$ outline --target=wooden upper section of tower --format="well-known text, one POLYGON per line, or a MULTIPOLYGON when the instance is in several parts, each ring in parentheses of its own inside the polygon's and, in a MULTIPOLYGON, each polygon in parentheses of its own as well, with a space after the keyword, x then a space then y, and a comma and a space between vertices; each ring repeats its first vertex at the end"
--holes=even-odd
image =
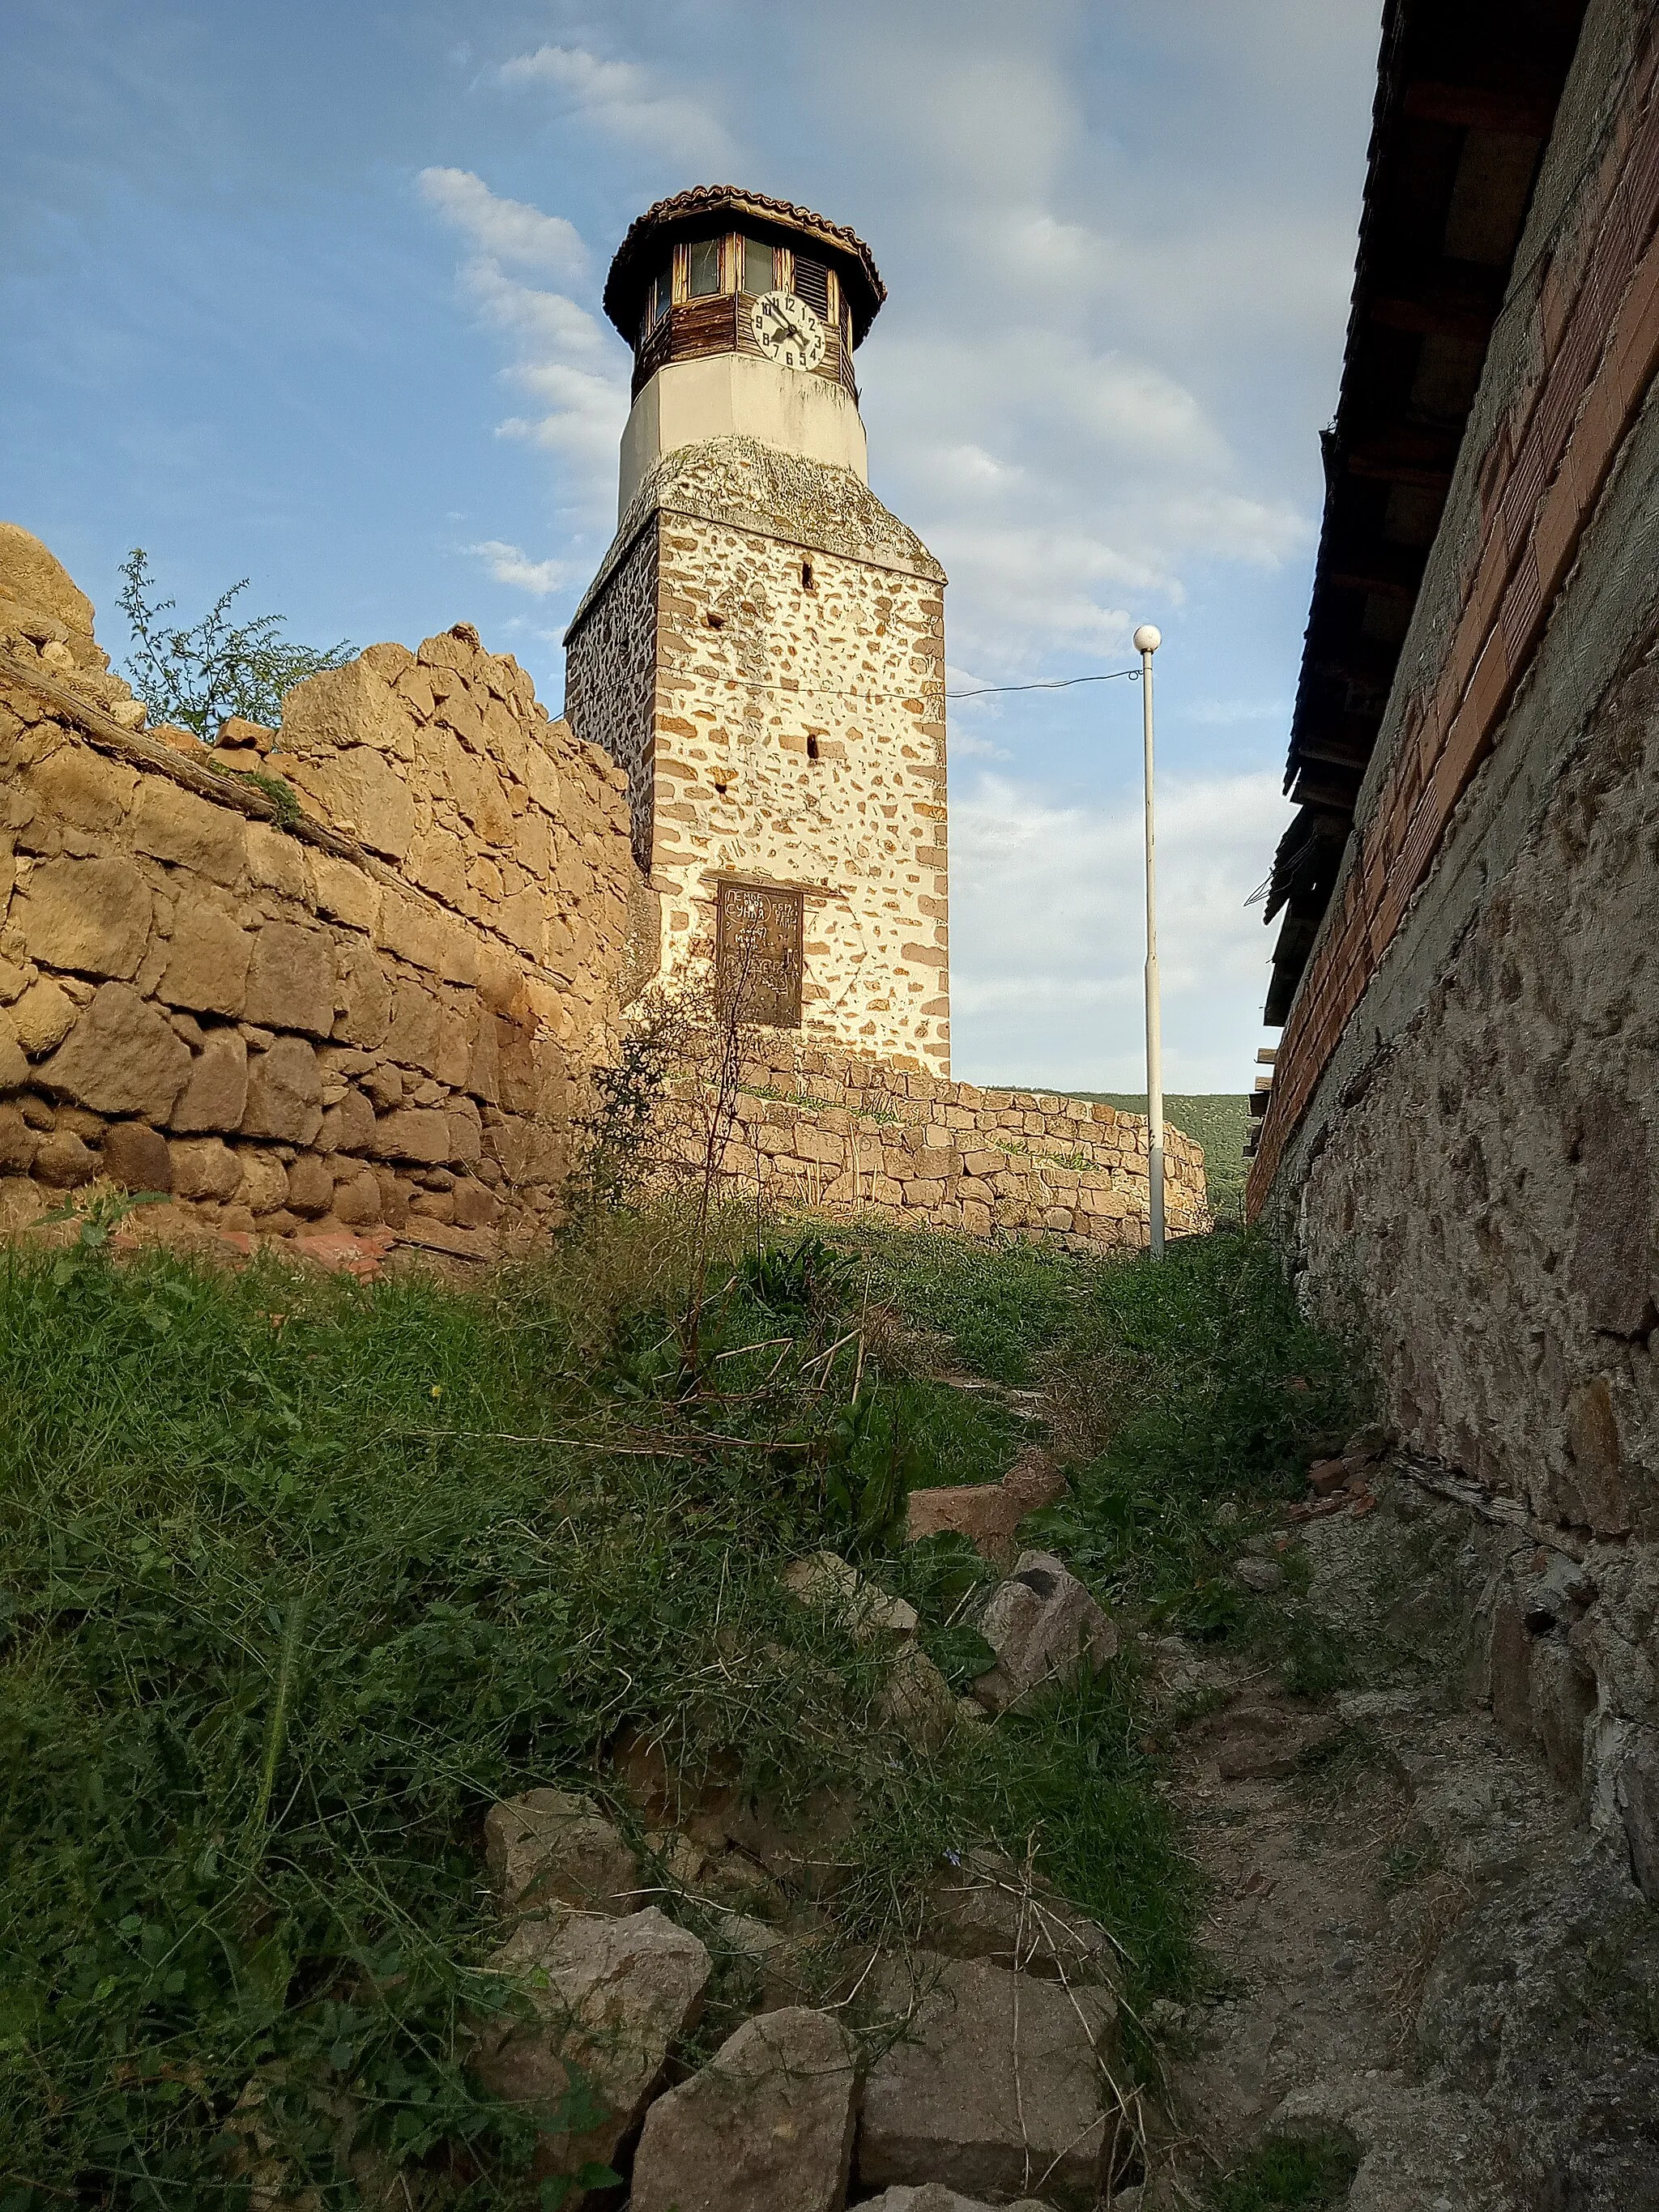
POLYGON ((631 224, 611 264, 604 295, 605 312, 635 351, 634 396, 665 364, 723 353, 761 354, 751 318, 756 301, 771 292, 789 294, 811 309, 824 330, 825 344, 811 372, 857 393, 851 359, 887 296, 870 249, 853 231, 791 203, 731 186, 699 186, 655 204, 631 224))

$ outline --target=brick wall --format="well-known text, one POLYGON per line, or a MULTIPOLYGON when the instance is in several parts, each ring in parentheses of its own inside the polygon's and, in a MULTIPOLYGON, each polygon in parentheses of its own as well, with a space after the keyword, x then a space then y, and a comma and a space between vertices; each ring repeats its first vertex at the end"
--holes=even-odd
POLYGON ((212 750, 179 732, 154 733, 91 640, 91 609, 43 549, 12 532, 0 555, 0 1225, 33 1219, 53 1194, 104 1174, 130 1187, 167 1190, 183 1215, 205 1229, 281 1236, 368 1231, 477 1257, 557 1218, 568 1152, 573 1085, 615 1036, 635 883, 623 774, 547 715, 516 663, 483 653, 465 626, 410 649, 383 644, 292 692, 281 737, 236 724, 212 750))

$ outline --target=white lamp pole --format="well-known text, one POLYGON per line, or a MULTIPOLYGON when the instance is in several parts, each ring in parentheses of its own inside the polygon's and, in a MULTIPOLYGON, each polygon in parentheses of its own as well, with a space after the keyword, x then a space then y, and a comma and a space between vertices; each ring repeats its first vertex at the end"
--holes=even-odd
POLYGON ((1156 918, 1152 659, 1163 640, 1157 626, 1144 624, 1135 629, 1133 643, 1141 656, 1143 700, 1146 939, 1145 982, 1147 1098, 1148 1118, 1149 1237, 1151 1256, 1160 1260, 1164 1249, 1164 1131, 1161 1056, 1161 1030, 1156 918))

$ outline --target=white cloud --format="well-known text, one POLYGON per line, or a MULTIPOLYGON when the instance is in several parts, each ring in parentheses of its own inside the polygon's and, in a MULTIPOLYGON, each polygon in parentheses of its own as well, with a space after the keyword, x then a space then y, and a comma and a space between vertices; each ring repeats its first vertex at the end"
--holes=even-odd
MULTIPOLYGON (((537 286, 512 272, 514 267, 579 276, 589 265, 586 246, 573 224, 521 202, 499 198, 471 172, 427 168, 416 180, 424 200, 465 235, 473 248, 459 271, 461 288, 483 319, 506 336, 512 356, 503 374, 540 407, 534 416, 512 415, 497 424, 498 434, 524 440, 561 458, 568 465, 559 487, 560 503, 577 526, 594 527, 609 516, 613 503, 617 444, 628 410, 627 353, 603 324, 568 294, 537 286)), ((523 574, 500 578, 523 586, 523 574)))
POLYGON ((495 196, 475 173, 458 168, 433 167, 422 170, 416 181, 426 203, 471 240, 476 251, 495 261, 566 278, 581 275, 588 264, 586 250, 574 227, 562 216, 549 216, 527 204, 495 196))
POLYGON ((570 563, 550 558, 535 562, 518 546, 490 539, 468 546, 467 551, 484 562, 494 580, 538 597, 562 589, 573 579, 570 563))
MULTIPOLYGON (((1027 783, 984 771, 952 793, 953 893, 952 933, 953 1065, 968 1079, 1040 1080, 1080 1089, 1133 1090, 1141 1086, 1144 878, 1139 792, 1126 790, 1116 804, 1095 807, 1056 805, 1027 783)), ((1285 817, 1279 777, 1262 774, 1165 779, 1158 793, 1159 946, 1168 1088, 1177 1091, 1243 1089, 1249 1070, 1235 1063, 1237 1006, 1259 999, 1270 940, 1257 910, 1244 907, 1285 817)))
POLYGON ((567 111, 577 113, 611 136, 667 159, 689 163, 726 159, 732 148, 726 131, 710 109, 687 92, 661 90, 652 71, 633 62, 603 59, 585 48, 550 45, 509 59, 495 72, 497 83, 508 89, 536 88, 554 94, 567 111))

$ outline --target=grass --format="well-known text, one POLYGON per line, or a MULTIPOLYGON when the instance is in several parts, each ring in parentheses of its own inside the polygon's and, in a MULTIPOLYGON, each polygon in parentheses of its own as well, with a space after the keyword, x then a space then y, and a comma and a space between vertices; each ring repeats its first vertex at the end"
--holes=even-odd
POLYGON ((1047 1530, 1120 1608, 1223 1636, 1266 1632, 1217 1602, 1222 1502, 1265 1513, 1348 1404, 1335 1352, 1302 1325, 1264 1246, 1237 1236, 1177 1247, 1163 1269, 836 1226, 834 1251, 792 1231, 764 1257, 736 1221, 718 1246, 694 1363, 684 1352, 689 1237, 672 1212, 597 1221, 538 1261, 465 1289, 416 1273, 369 1288, 266 1261, 227 1273, 154 1251, 114 1264, 101 1247, 9 1255, 0 1284, 0 1942, 11 1965, 0 2002, 0 2212, 45 2212, 53 2204, 242 2206, 230 2154, 240 2099, 258 2082, 261 2126, 321 2208, 356 2203, 341 2148, 444 2172, 457 2204, 519 2203, 532 2143, 525 2117, 486 2098, 468 2075, 469 2021, 514 2002, 488 1969, 495 1929, 478 1850, 482 1815, 495 1799, 541 1784, 609 1790, 607 1751, 624 1727, 671 1739, 690 1771, 737 1763, 745 1788, 789 1802, 833 1788, 860 1804, 843 1927, 891 1941, 943 1854, 987 1839, 1040 1866, 1124 1946, 1132 2007, 1200 1987, 1199 1882, 1167 1809, 1132 1660, 926 1759, 871 1723, 880 1664, 781 1596, 780 1564, 830 1542, 918 1605, 927 1648, 961 1679, 981 1663, 955 1617, 981 1568, 946 1540, 902 1548, 895 1519, 907 1483, 994 1477, 1027 1431, 1001 1398, 933 1380, 950 1362, 1012 1388, 1048 1385, 1073 1456, 1074 1492, 1047 1530))
POLYGON ((1359 2156, 1349 2139, 1334 2133, 1273 2136, 1256 2147, 1237 2169, 1216 2185, 1208 2201, 1213 2212, 1322 2212, 1344 2202, 1359 2166, 1359 2156))

